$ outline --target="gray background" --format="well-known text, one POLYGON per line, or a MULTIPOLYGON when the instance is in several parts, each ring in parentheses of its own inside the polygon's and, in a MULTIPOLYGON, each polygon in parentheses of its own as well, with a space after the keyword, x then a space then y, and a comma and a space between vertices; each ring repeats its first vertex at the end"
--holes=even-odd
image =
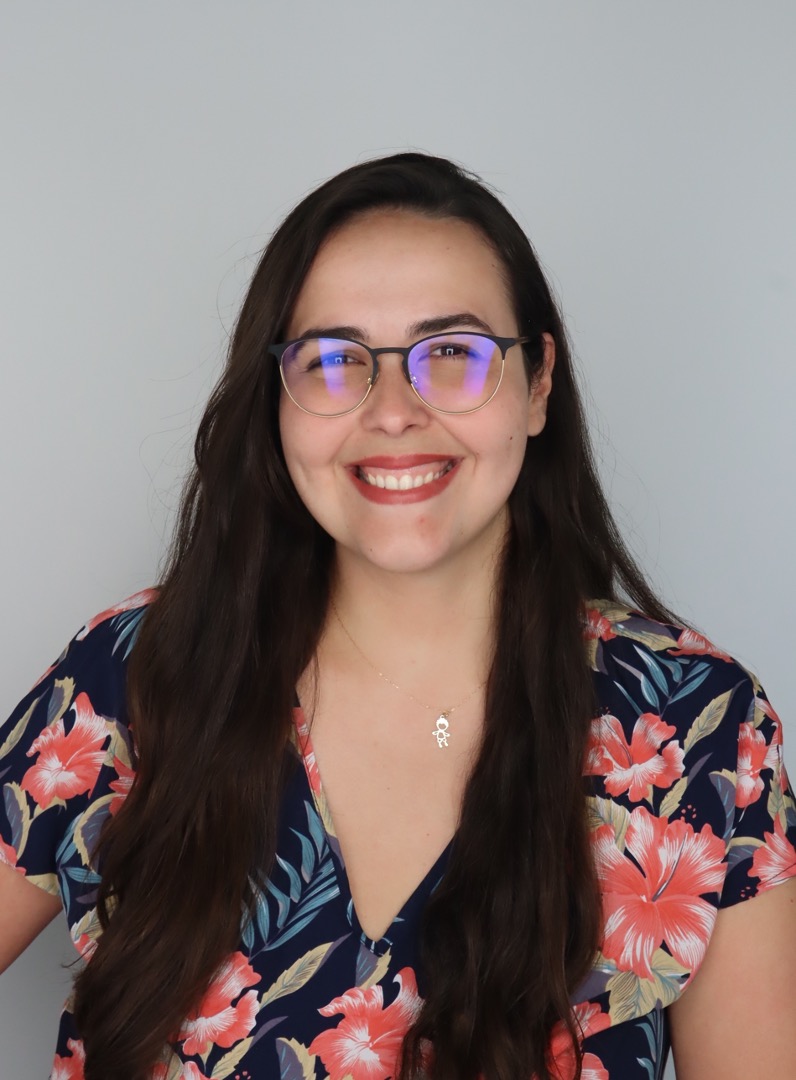
MULTIPOLYGON (((225 339, 258 251, 289 207, 314 184, 356 160, 410 147, 454 157, 496 185, 533 240, 561 298, 588 394, 602 472, 620 521, 651 577, 675 609, 760 674, 786 725, 786 759, 796 761, 796 691, 792 678, 794 494, 794 145, 796 7, 789 0, 566 3, 452 0, 298 2, 15 3, 4 0, 0 66, 2 395, 0 399, 0 560, 4 605, 0 681, 0 716, 5 716, 88 617, 153 581, 202 406, 220 368, 225 339)), ((46 1077, 72 949, 61 919, 0 980, 0 1073, 18 1080, 46 1077)))

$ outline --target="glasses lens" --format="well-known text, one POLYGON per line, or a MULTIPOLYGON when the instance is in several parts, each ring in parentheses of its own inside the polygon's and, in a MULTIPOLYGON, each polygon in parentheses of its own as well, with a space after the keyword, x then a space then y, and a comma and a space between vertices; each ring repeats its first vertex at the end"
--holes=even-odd
POLYGON ((421 398, 432 407, 449 412, 465 412, 479 407, 489 400, 499 383, 503 365, 503 358, 499 346, 490 338, 480 334, 454 333, 437 336, 421 342, 410 351, 408 362, 409 372, 414 386, 421 398))
POLYGON ((282 357, 282 370, 286 388, 295 402, 309 412, 321 415, 334 415, 346 412, 356 407, 367 394, 372 368, 371 357, 362 346, 354 342, 337 339, 318 338, 304 340, 294 343, 285 350, 282 357))

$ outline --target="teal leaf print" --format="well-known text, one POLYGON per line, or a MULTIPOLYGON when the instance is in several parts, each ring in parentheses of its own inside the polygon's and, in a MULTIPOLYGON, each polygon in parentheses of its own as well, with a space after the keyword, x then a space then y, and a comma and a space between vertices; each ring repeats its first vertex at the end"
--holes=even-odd
POLYGON ((117 635, 112 651, 114 654, 126 644, 123 656, 125 660, 129 657, 138 634, 140 623, 146 611, 146 607, 122 612, 111 619, 109 626, 117 635))
POLYGON ((693 666, 679 688, 669 700, 669 704, 673 704, 678 701, 684 698, 694 691, 707 679, 710 672, 710 665, 703 661, 698 661, 693 666))
POLYGON ((255 933, 253 919, 249 917, 247 912, 242 925, 241 935, 241 939, 245 948, 247 956, 250 957, 254 946, 254 937, 255 933))
POLYGON ((267 943, 270 931, 270 914, 266 896, 262 891, 258 890, 256 894, 256 917, 257 929, 263 941, 267 943))
POLYGON ((290 829, 298 839, 301 847, 302 855, 301 866, 300 870, 301 876, 305 882, 309 882, 313 874, 317 855, 316 850, 309 838, 295 829, 290 829))
POLYGON ((662 1062, 663 1050, 663 1032, 662 1011, 657 1008, 640 1021, 638 1025, 646 1037, 650 1052, 650 1058, 636 1058, 637 1062, 644 1068, 650 1080, 655 1080, 657 1073, 657 1065, 662 1062))
POLYGON ((283 928, 290 906, 289 897, 274 885, 270 878, 266 883, 266 888, 277 901, 278 909, 276 924, 279 929, 283 928))
POLYGON ((309 1053, 308 1049, 296 1040, 292 1039, 279 1038, 276 1040, 280 1069, 280 1080, 314 1080, 315 1074, 316 1056, 309 1053))
POLYGON ((100 876, 88 867, 67 867, 65 873, 74 881, 83 884, 99 884, 101 880, 100 876))
POLYGON ((277 862, 285 872, 289 881, 289 890, 288 894, 291 901, 296 902, 300 897, 302 890, 302 880, 295 868, 277 854, 276 858, 277 862))
POLYGON ((638 678, 642 695, 647 703, 658 712, 661 709, 658 697, 651 682, 644 673, 616 657, 616 663, 628 670, 638 678))
POLYGON ((270 938, 272 920, 266 896, 258 895, 257 924, 267 950, 274 949, 290 940, 310 923, 327 903, 340 894, 330 850, 318 813, 305 802, 308 824, 308 837, 292 827, 291 832, 298 838, 301 851, 300 872, 286 860, 278 856, 277 865, 265 885, 265 889, 274 899, 277 905, 276 930, 281 932, 270 938), (285 876, 287 888, 281 887, 273 880, 280 871, 285 876))
POLYGON ((638 646, 634 644, 633 648, 646 666, 653 681, 658 688, 663 694, 668 695, 668 684, 666 678, 661 669, 660 657, 651 657, 638 646))
POLYGON ((315 846, 319 859, 327 846, 323 824, 316 810, 306 800, 304 804, 307 815, 309 832, 315 846))
POLYGON ((66 832, 56 852, 56 862, 59 866, 69 861, 73 857, 77 850, 73 837, 77 821, 73 820, 66 832))

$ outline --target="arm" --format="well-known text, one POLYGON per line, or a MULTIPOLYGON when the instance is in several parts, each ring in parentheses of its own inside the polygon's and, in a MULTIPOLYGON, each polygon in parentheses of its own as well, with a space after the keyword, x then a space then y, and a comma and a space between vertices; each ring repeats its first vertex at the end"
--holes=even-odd
POLYGON ((678 1080, 746 1080, 750 1077, 782 1077, 793 1075, 796 1061, 796 997, 793 988, 796 965, 796 879, 791 879, 746 901, 720 910, 703 964, 686 990, 669 1008, 673 1052, 678 1080))
POLYGON ((0 863, 0 910, 3 916, 0 922, 0 972, 6 970, 11 964, 58 913, 61 909, 60 900, 27 881, 24 876, 11 867, 0 863))

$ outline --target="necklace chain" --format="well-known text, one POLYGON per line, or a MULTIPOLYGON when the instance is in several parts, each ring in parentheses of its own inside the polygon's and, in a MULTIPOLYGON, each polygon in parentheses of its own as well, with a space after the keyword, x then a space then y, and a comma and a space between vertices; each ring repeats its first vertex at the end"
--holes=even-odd
MULTIPOLYGON (((346 636, 359 654, 381 679, 422 707, 431 712, 436 711, 432 706, 419 700, 410 692, 396 683, 382 672, 367 656, 353 638, 345 625, 333 600, 331 600, 331 605, 336 618, 346 636)), ((448 718, 454 710, 464 704, 486 685, 486 680, 473 689, 467 696, 454 705, 440 712, 436 721, 436 726, 432 733, 435 737, 440 748, 447 747, 450 735, 448 718)))

